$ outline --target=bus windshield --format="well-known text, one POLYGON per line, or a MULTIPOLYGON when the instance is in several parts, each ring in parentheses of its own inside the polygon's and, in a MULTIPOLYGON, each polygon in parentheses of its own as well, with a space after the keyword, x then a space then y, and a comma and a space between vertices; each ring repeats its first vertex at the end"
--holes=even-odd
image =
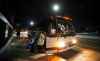
POLYGON ((54 20, 50 21, 50 23, 48 29, 49 30, 47 34, 47 36, 56 36, 54 37, 59 36, 66 36, 69 35, 67 36, 74 34, 75 30, 73 26, 72 21, 68 20, 67 21, 63 19, 57 18, 54 20))

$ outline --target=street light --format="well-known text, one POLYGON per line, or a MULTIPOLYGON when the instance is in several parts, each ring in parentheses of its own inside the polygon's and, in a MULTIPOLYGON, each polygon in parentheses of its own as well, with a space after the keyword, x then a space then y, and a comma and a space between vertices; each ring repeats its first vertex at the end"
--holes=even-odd
POLYGON ((54 4, 52 9, 54 10, 52 11, 58 12, 60 8, 61 7, 57 4, 54 4))
POLYGON ((32 21, 30 21, 30 25, 33 26, 34 26, 34 22, 32 21))

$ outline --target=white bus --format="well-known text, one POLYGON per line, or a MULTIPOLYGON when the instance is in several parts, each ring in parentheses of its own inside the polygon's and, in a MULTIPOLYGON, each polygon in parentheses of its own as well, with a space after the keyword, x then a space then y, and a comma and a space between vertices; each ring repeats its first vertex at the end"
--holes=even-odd
POLYGON ((72 19, 68 17, 65 17, 58 16, 50 18, 49 22, 48 31, 46 33, 46 48, 48 53, 60 52, 70 48, 76 44, 77 42, 76 38, 74 37, 75 33, 75 31, 74 27, 72 23, 72 19))

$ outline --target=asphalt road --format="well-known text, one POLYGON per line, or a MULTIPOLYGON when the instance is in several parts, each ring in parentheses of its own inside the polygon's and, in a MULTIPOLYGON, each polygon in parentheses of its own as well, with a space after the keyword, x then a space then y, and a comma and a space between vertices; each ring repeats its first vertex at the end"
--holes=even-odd
POLYGON ((0 61, 2 60, 3 61, 100 61, 100 39, 97 39, 93 38, 95 39, 91 38, 83 38, 85 37, 81 38, 79 37, 78 41, 79 41, 77 46, 69 50, 65 51, 64 52, 51 55, 44 54, 46 53, 40 54, 41 53, 37 54, 31 53, 22 48, 18 49, 14 48, 16 47, 12 48, 7 49, 9 50, 6 52, 1 56, 0 57, 0 61), (13 49, 11 50, 8 49, 13 49))

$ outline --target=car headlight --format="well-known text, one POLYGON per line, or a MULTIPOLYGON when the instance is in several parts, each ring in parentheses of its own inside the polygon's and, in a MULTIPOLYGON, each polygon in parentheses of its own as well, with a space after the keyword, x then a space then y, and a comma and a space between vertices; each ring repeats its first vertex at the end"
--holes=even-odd
POLYGON ((56 41, 56 46, 59 48, 64 48, 66 45, 63 38, 59 38, 57 42, 56 41))
POLYGON ((57 45, 59 46, 56 47, 60 48, 64 48, 65 47, 65 43, 63 41, 61 43, 60 41, 57 45))
POLYGON ((77 44, 77 38, 73 38, 72 40, 72 44, 77 44))

